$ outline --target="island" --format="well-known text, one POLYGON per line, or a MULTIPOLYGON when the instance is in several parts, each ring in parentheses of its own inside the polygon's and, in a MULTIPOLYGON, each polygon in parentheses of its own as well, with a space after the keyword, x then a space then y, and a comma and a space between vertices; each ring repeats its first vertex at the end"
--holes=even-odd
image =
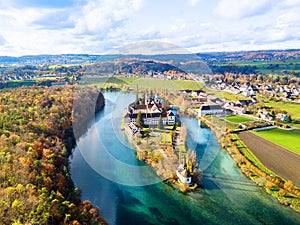
POLYGON ((202 177, 202 173, 197 166, 197 157, 196 152, 188 149, 187 144, 187 127, 181 122, 176 109, 170 106, 167 101, 162 98, 157 94, 144 92, 141 99, 137 93, 136 96, 136 100, 125 108, 123 114, 123 127, 126 135, 135 148, 138 159, 143 160, 154 169, 159 177, 169 183, 183 192, 192 191, 196 189, 199 185, 202 177))

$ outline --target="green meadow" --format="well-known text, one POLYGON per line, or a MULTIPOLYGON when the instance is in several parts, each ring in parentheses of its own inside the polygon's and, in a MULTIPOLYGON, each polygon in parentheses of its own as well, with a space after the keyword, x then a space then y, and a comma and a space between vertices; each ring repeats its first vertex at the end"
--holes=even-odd
POLYGON ((291 130, 284 130, 277 128, 275 129, 262 131, 256 132, 253 131, 253 133, 270 141, 281 146, 300 154, 300 147, 299 143, 300 137, 300 131, 299 129, 291 130))
POLYGON ((148 88, 152 89, 156 89, 181 90, 186 89, 193 90, 197 90, 202 89, 204 85, 205 84, 190 80, 166 80, 151 78, 126 77, 102 77, 98 78, 90 78, 82 80, 82 84, 95 85, 101 87, 111 87, 109 86, 122 88, 126 86, 132 89, 148 89, 148 88))
MULTIPOLYGON (((187 89, 192 90, 197 90, 202 89, 204 85, 205 84, 190 80, 166 80, 151 78, 140 78, 133 81, 129 79, 129 84, 131 88, 137 88, 135 87, 142 88, 160 89, 177 90, 183 90, 187 89)), ((124 78, 123 79, 126 83, 127 79, 126 78, 124 78)))
POLYGON ((264 104, 266 106, 271 107, 275 109, 278 109, 283 110, 291 114, 293 120, 294 119, 300 120, 300 104, 298 103, 279 102, 273 101, 265 101, 264 104))
POLYGON ((226 116, 225 119, 231 122, 236 123, 243 123, 253 121, 252 119, 241 116, 235 115, 237 116, 226 116))

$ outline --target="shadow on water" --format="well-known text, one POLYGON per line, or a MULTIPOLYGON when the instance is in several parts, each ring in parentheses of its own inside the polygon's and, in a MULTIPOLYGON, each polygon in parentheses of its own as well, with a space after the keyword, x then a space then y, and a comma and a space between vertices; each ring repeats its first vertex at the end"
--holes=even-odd
POLYGON ((217 183, 222 183, 222 188, 225 189, 240 190, 253 192, 256 190, 249 190, 249 187, 253 187, 253 184, 250 183, 246 180, 238 180, 234 178, 217 176, 213 174, 206 174, 203 176, 203 180, 202 182, 205 189, 210 190, 215 189, 213 188, 220 189, 216 184, 217 183), (244 186, 246 188, 241 188, 244 186))

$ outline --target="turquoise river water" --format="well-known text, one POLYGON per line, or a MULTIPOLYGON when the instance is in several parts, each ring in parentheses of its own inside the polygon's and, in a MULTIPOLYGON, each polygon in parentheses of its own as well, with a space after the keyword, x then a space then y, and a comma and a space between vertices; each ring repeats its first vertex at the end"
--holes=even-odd
POLYGON ((289 208, 281 205, 262 189, 258 187, 244 176, 229 155, 219 147, 211 130, 207 128, 201 128, 197 120, 192 118, 182 118, 183 122, 187 125, 189 134, 188 141, 189 148, 196 150, 200 167, 203 171, 204 175, 202 182, 202 187, 191 193, 183 194, 164 182, 156 182, 157 178, 151 169, 145 170, 145 164, 136 159, 135 152, 123 133, 120 129, 122 109, 135 99, 135 95, 116 92, 111 93, 105 93, 106 105, 103 110, 96 117, 95 122, 84 136, 80 138, 78 145, 70 158, 72 178, 76 186, 82 190, 82 199, 87 199, 101 208, 101 213, 110 224, 124 225, 131 224, 157 224, 161 225, 168 224, 182 224, 186 225, 193 224, 289 224, 300 224, 300 214, 294 212, 289 208), (118 164, 110 163, 104 155, 104 150, 121 163, 118 164), (135 167, 135 172, 127 171, 125 164, 135 167), (152 184, 146 185, 148 178, 152 184), (142 182, 139 180, 147 180, 142 182))

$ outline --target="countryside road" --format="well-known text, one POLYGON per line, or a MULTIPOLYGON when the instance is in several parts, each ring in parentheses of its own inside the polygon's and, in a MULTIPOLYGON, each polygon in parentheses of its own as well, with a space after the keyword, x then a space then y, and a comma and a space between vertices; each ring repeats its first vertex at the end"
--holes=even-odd
POLYGON ((291 180, 297 187, 300 187, 300 155, 295 153, 275 144, 256 135, 248 131, 246 132, 242 132, 238 134, 239 137, 264 165, 275 173, 287 180, 291 180))

